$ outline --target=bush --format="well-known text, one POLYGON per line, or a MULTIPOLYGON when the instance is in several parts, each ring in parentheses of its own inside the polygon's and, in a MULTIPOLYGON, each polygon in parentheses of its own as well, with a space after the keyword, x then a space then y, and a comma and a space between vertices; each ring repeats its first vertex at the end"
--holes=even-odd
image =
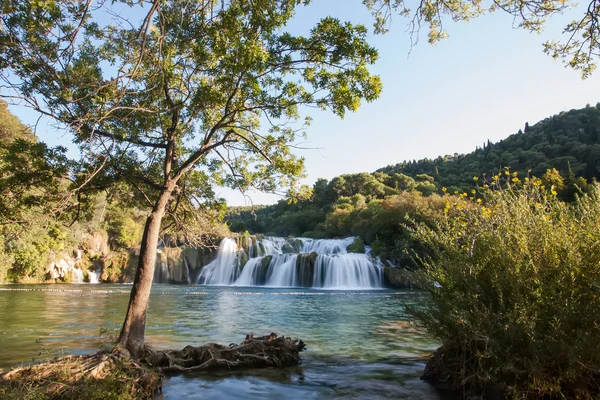
POLYGON ((143 234, 144 227, 143 220, 143 214, 134 209, 125 207, 117 202, 110 205, 107 212, 105 224, 112 244, 113 249, 133 248, 140 245, 143 234))
POLYGON ((347 249, 346 249, 348 253, 359 253, 364 254, 366 250, 365 247, 364 242, 359 237, 355 237, 353 242, 349 245, 348 244, 347 249))
POLYGON ((429 300, 408 310, 423 328, 442 342, 442 346, 430 361, 426 373, 444 379, 455 388, 462 386, 483 387, 489 384, 500 385, 509 396, 520 398, 554 397, 559 398, 598 398, 600 385, 600 202, 598 188, 591 194, 582 196, 573 204, 562 203, 537 180, 525 182, 525 186, 483 191, 484 206, 466 206, 462 204, 447 208, 444 216, 434 228, 418 223, 414 230, 414 237, 426 247, 427 255, 417 259, 423 268, 412 276, 417 284, 429 292, 429 300))
POLYGON ((5 250, 4 256, 0 254, 0 282, 2 279, 16 282, 24 280, 43 281, 45 272, 49 265, 50 261, 64 250, 75 247, 78 243, 71 233, 57 224, 52 224, 49 226, 42 224, 31 223, 28 230, 24 232, 19 236, 6 241, 4 246, 5 250), (2 270, 6 270, 6 274, 3 276, 2 270))

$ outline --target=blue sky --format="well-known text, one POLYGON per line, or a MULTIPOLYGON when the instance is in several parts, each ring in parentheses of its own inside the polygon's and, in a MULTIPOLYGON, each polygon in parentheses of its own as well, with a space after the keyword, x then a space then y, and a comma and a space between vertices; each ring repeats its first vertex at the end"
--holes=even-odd
MULTIPOLYGON (((359 111, 349 115, 343 120, 326 112, 312 111, 313 123, 308 129, 308 138, 304 146, 313 150, 296 150, 306 161, 307 177, 304 182, 311 185, 319 178, 329 178, 346 173, 371 172, 381 167, 406 160, 449 154, 470 152, 487 140, 497 141, 517 132, 527 121, 531 124, 557 113, 600 101, 600 71, 583 82, 578 72, 567 68, 543 53, 541 44, 546 40, 560 38, 562 29, 569 21, 581 15, 581 7, 552 18, 541 36, 513 28, 512 17, 499 13, 478 18, 468 23, 445 22, 451 38, 431 47, 426 41, 427 32, 423 29, 421 42, 410 51, 410 39, 406 31, 407 21, 396 15, 389 33, 382 36, 372 36, 370 42, 380 51, 380 58, 371 71, 382 76, 383 92, 377 101, 363 105, 359 111)), ((289 29, 295 32, 309 29, 319 18, 329 15, 345 20, 371 25, 369 14, 359 0, 316 0, 309 7, 301 8, 289 29)), ((38 136, 45 142, 66 144, 70 140, 53 130, 47 121, 38 126, 38 136)), ((243 205, 247 202, 241 194, 228 190, 219 190, 231 205, 243 205)), ((254 204, 265 204, 277 201, 279 196, 249 192, 254 204)), ((13 111, 29 124, 35 124, 35 115, 12 107, 13 111)))

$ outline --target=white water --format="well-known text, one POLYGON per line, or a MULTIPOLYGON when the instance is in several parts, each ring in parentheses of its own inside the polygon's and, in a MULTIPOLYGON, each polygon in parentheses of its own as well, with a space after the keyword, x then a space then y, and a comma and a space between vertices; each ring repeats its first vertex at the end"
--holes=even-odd
POLYGON ((257 240, 256 244, 250 246, 246 256, 243 249, 239 249, 234 239, 226 238, 221 242, 216 259, 202 269, 196 281, 200 284, 232 286, 304 287, 351 290, 362 289, 374 289, 383 287, 383 265, 378 259, 366 254, 347 253, 346 249, 355 239, 351 237, 344 239, 321 239, 265 237, 257 240), (302 241, 299 253, 288 253, 295 245, 299 246, 298 240, 302 241), (244 258, 248 260, 244 265, 239 265, 244 258), (265 256, 271 256, 267 266, 265 256))
POLYGON ((81 269, 77 268, 73 268, 72 271, 72 282, 75 283, 82 283, 83 281, 83 273, 81 269))
POLYGON ((345 239, 308 239, 302 238, 303 246, 301 250, 302 253, 310 253, 315 252, 319 254, 346 254, 346 248, 354 241, 355 237, 350 237, 345 239))
POLYGON ((162 259, 161 255, 163 250, 157 249, 157 256, 158 264, 155 268, 154 275, 154 282, 169 282, 170 276, 168 265, 166 261, 162 259))
POLYGON ((96 271, 88 271, 90 283, 95 284, 99 283, 99 277, 100 273, 96 271))
POLYGON ((348 289, 352 290, 356 289, 381 287, 383 282, 383 270, 378 259, 374 261, 369 255, 350 253, 339 255, 319 255, 315 261, 313 287, 329 289, 348 289))
POLYGON ((230 238, 226 238, 221 241, 216 259, 204 267, 197 279, 197 283, 211 285, 230 285, 239 277, 238 252, 236 240, 230 238))
POLYGON ((262 246, 256 246, 260 249, 261 247, 265 249, 264 250, 263 254, 257 254, 260 255, 268 255, 281 254, 283 245, 286 243, 286 239, 281 237, 266 237, 256 242, 262 244, 262 246))
POLYGON ((260 266, 264 257, 255 257, 249 259, 247 263, 244 266, 241 274, 235 282, 235 286, 253 286, 258 280, 258 275, 260 271, 258 269, 260 266))
POLYGON ((298 254, 284 254, 280 255, 275 255, 269 265, 269 268, 267 274, 268 277, 265 286, 281 287, 295 287, 299 286, 296 273, 295 273, 298 254))

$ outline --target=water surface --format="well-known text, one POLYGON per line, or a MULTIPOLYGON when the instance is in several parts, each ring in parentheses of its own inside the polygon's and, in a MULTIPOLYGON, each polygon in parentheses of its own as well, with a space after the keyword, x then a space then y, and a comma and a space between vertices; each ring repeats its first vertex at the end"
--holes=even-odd
MULTIPOLYGON (((181 348, 189 344, 200 345, 210 342, 226 344, 241 342, 247 333, 266 334, 272 332, 303 339, 307 345, 302 366, 280 370, 273 369, 221 374, 189 374, 169 377, 163 388, 164 397, 169 399, 184 398, 223 399, 232 398, 382 398, 433 399, 444 398, 434 388, 419 379, 423 369, 426 355, 436 348, 436 342, 412 329, 404 312, 404 305, 423 300, 419 292, 382 290, 358 292, 324 291, 309 289, 292 289, 179 286, 158 284, 153 286, 147 320, 146 340, 154 348, 181 348)), ((25 361, 36 361, 67 353, 79 354, 94 351, 99 347, 100 334, 107 331, 117 333, 126 310, 130 289, 128 285, 73 285, 0 285, 0 368, 7 368, 25 361)))

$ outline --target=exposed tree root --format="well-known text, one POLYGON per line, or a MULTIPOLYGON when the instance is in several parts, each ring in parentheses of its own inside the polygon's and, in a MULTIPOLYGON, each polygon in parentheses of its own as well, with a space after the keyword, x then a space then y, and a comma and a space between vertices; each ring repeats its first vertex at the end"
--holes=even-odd
POLYGON ((220 369, 260 368, 267 367, 283 367, 301 364, 301 358, 299 353, 305 349, 305 343, 272 333, 269 335, 256 338, 249 334, 240 345, 233 344, 226 346, 213 343, 198 347, 187 346, 180 351, 169 350, 165 351, 156 351, 146 350, 141 361, 161 372, 185 372, 220 369))
POLYGON ((210 370, 293 366, 301 363, 300 352, 306 348, 303 341, 294 340, 273 334, 256 338, 249 334, 240 345, 233 344, 226 346, 213 343, 198 347, 188 346, 182 350, 152 351, 146 347, 140 360, 132 360, 128 352, 117 348, 110 352, 101 352, 89 355, 60 357, 44 363, 16 368, 3 374, 0 369, 0 399, 55 399, 108 398, 117 397, 124 399, 152 398, 153 394, 161 387, 162 372, 185 372, 210 370))

